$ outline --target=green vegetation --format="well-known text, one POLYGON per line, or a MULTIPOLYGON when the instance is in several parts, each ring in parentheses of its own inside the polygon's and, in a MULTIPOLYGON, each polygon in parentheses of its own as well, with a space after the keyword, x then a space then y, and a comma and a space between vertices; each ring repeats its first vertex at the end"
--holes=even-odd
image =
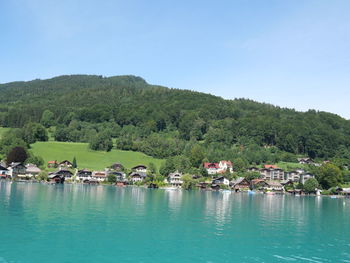
POLYGON ((139 164, 143 164, 147 165, 151 162, 155 164, 158 170, 164 160, 157 159, 138 152, 125 151, 113 149, 109 152, 97 151, 90 150, 87 143, 52 142, 35 142, 31 147, 31 152, 35 155, 43 157, 46 165, 49 160, 61 161, 67 159, 72 161, 75 156, 78 163, 78 167, 96 170, 101 170, 116 162, 122 163, 125 167, 129 169, 139 164))

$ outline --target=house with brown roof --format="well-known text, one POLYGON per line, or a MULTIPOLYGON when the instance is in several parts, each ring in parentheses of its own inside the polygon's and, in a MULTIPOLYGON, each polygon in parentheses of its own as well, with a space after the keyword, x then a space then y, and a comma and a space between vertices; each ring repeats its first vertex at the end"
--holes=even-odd
POLYGON ((231 188, 237 192, 240 191, 245 190, 249 190, 250 188, 250 183, 247 179, 243 177, 240 177, 230 182, 230 184, 231 188))

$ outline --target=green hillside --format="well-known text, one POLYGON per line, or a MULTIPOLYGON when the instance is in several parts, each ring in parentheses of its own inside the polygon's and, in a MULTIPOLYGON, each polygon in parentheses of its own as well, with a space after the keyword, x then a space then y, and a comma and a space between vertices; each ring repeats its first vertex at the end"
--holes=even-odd
POLYGON ((101 170, 116 162, 119 162, 129 169, 139 164, 143 164, 147 165, 152 162, 159 168, 163 160, 150 157, 142 153, 129 151, 115 150, 114 148, 111 152, 95 151, 90 150, 87 143, 50 142, 37 142, 31 145, 31 150, 34 154, 43 158, 46 163, 51 160, 61 161, 66 159, 72 161, 75 155, 77 161, 78 167, 96 170, 101 170))

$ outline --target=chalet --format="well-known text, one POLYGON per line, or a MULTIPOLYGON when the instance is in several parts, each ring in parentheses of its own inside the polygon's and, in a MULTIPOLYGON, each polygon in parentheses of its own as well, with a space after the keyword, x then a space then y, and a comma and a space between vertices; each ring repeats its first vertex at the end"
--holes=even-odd
POLYGON ((263 179, 253 179, 251 182, 251 187, 254 189, 262 190, 263 188, 267 186, 266 181, 263 179))
POLYGON ((219 164, 217 163, 211 163, 205 162, 203 166, 204 166, 204 167, 207 171, 209 175, 216 174, 218 173, 219 169, 219 164))
POLYGON ((147 166, 143 165, 138 165, 134 167, 131 169, 135 172, 140 173, 147 173, 147 166))
POLYGON ((88 179, 84 179, 83 182, 85 184, 93 185, 97 185, 101 182, 99 180, 92 178, 88 179))
POLYGON ((48 168, 57 168, 58 166, 58 162, 56 161, 48 161, 48 165, 47 163, 48 168))
POLYGON ((6 179, 8 176, 9 172, 7 168, 1 165, 0 166, 0 179, 6 179))
POLYGON ((267 184, 265 188, 265 190, 280 191, 284 191, 284 187, 283 186, 280 182, 276 181, 267 181, 266 184, 267 184))
POLYGON ((313 164, 314 163, 312 159, 310 158, 305 157, 303 158, 299 158, 297 159, 300 165, 301 164, 313 164))
POLYGON ((59 184, 57 183, 63 184, 65 180, 65 177, 62 175, 54 173, 52 173, 48 175, 48 178, 51 183, 55 183, 59 184))
POLYGON ((93 172, 92 173, 92 177, 91 181, 93 179, 99 181, 99 182, 106 181, 107 179, 107 172, 105 171, 95 171, 93 172))
POLYGON ((54 174, 62 176, 66 179, 68 179, 72 178, 73 174, 70 170, 65 169, 61 169, 61 170, 56 171, 54 174))
POLYGON ((35 165, 33 164, 28 164, 24 167, 26 167, 26 176, 31 177, 36 177, 41 171, 42 170, 35 165))
POLYGON ((69 161, 67 160, 65 160, 61 162, 57 165, 60 167, 72 168, 73 164, 69 161))
POLYGON ((183 183, 182 176, 182 174, 177 171, 173 173, 171 173, 169 174, 167 179, 168 183, 172 186, 179 187, 181 187, 183 183))
POLYGON ((248 180, 243 177, 240 177, 235 180, 231 181, 230 186, 231 184, 231 188, 237 192, 243 190, 249 190, 250 188, 250 182, 248 180))
POLYGON ((212 185, 227 185, 227 187, 230 183, 228 179, 223 176, 219 176, 221 177, 214 178, 212 181, 212 185))
POLYGON ((21 163, 15 162, 17 163, 11 163, 9 167, 7 168, 9 172, 9 176, 12 178, 16 178, 18 176, 22 175, 22 176, 26 174, 26 167, 21 163))
POLYGON ((341 191, 339 193, 343 195, 350 196, 350 188, 340 188, 339 190, 341 191))
POLYGON ((118 171, 122 171, 124 168, 122 164, 118 163, 115 163, 113 164, 109 167, 113 170, 118 171))
POLYGON ((226 171, 230 171, 228 172, 233 173, 233 166, 231 161, 227 161, 223 160, 221 161, 220 161, 218 165, 219 165, 218 173, 225 173, 226 171))
POLYGON ((76 173, 76 178, 80 181, 84 182, 84 180, 88 180, 92 178, 92 171, 85 169, 81 169, 83 170, 78 170, 77 175, 76 173))
POLYGON ((116 181, 119 182, 125 182, 127 181, 126 176, 127 175, 123 172, 114 170, 110 170, 106 173, 108 173, 108 175, 112 174, 116 177, 116 181))
POLYGON ((131 174, 130 172, 130 176, 129 174, 130 179, 133 183, 143 181, 146 177, 147 176, 145 172, 132 172, 131 174))

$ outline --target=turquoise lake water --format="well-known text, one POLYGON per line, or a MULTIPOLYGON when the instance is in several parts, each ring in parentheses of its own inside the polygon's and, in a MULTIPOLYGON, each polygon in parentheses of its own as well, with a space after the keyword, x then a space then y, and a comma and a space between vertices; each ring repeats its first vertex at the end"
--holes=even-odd
POLYGON ((111 186, 59 185, 44 185, 40 184, 0 182, 0 262, 166 262, 350 262, 350 199, 332 199, 328 197, 303 197, 255 195, 215 192, 164 190, 154 190, 134 187, 118 188, 111 186))

